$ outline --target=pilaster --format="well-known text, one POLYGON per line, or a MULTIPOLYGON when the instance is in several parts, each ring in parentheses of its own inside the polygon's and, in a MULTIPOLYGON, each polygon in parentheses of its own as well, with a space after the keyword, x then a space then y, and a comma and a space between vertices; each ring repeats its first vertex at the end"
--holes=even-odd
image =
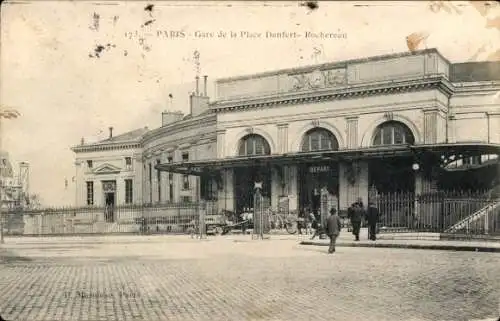
POLYGON ((298 169, 296 165, 292 165, 294 166, 289 166, 288 171, 288 185, 289 209, 292 213, 292 211, 297 211, 298 209, 298 169))
POLYGON ((345 210, 359 198, 362 198, 364 204, 367 204, 369 187, 368 182, 369 175, 368 170, 368 163, 365 161, 357 161, 352 163, 342 162, 339 166, 339 202, 340 210, 345 210))
POLYGON ((136 204, 142 204, 143 202, 143 186, 145 186, 145 183, 143 177, 143 163, 141 155, 137 155, 134 157, 133 164, 134 177, 133 184, 133 202, 136 204))
POLYGON ((347 136, 346 147, 349 149, 353 149, 358 147, 358 116, 348 116, 350 117, 346 117, 347 126, 346 130, 347 132, 347 136))
POLYGON ((276 207, 277 209, 278 205, 281 187, 280 186, 280 181, 279 176, 277 172, 278 168, 274 167, 271 170, 271 208, 275 209, 276 207))
POLYGON ((427 144, 433 144, 437 142, 437 129, 438 117, 439 109, 437 108, 431 108, 423 110, 424 116, 424 143, 427 144))
POLYGON ((278 152, 279 154, 283 154, 288 152, 288 124, 286 123, 282 123, 277 125, 278 131, 278 152))
POLYGON ((234 182, 233 169, 226 169, 222 171, 222 189, 219 189, 218 201, 219 209, 225 209, 230 211, 234 211, 234 182))
POLYGON ((217 139, 217 143, 216 141, 217 147, 217 158, 220 159, 225 157, 225 140, 226 130, 224 129, 219 129, 216 131, 217 139))

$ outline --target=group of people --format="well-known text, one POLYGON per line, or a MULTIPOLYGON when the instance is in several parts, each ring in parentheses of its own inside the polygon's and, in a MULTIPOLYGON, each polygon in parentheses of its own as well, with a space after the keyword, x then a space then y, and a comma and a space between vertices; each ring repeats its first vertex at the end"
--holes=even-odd
MULTIPOLYGON (((362 201, 359 197, 347 210, 347 216, 350 221, 352 228, 352 233, 355 237, 355 241, 360 241, 359 237, 362 221, 365 219, 368 227, 368 239, 375 241, 377 232, 377 225, 379 218, 379 211, 373 202, 369 202, 368 207, 365 209, 362 201)), ((320 216, 310 211, 306 222, 310 222, 311 226, 314 230, 314 233, 311 238, 312 239, 324 232, 330 239, 329 253, 335 252, 335 248, 336 240, 342 228, 342 221, 335 208, 333 206, 330 210, 330 214, 324 223, 322 224, 320 216)))
POLYGON ((359 236, 361 225, 364 218, 367 222, 368 230, 368 239, 375 241, 376 239, 377 228, 377 224, 379 219, 379 212, 377 208, 373 202, 369 202, 367 210, 364 208, 362 200, 359 197, 358 200, 349 207, 347 215, 351 223, 352 227, 352 233, 355 237, 355 241, 359 241, 359 236))

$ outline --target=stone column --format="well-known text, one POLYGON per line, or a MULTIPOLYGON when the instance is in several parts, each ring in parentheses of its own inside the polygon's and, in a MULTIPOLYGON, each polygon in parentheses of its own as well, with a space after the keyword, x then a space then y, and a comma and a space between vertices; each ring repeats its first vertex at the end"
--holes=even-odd
POLYGON ((424 143, 427 144, 433 144, 437 142, 437 121, 439 110, 436 108, 429 108, 424 110, 424 143))
POLYGON ((143 168, 144 164, 142 160, 142 156, 140 154, 134 156, 133 160, 132 167, 134 173, 133 188, 133 200, 134 204, 143 204, 143 191, 145 184, 143 172, 143 168))
POLYGON ((448 139, 448 143, 455 143, 456 141, 456 119, 455 115, 449 115, 448 118, 447 133, 448 139))
POLYGON ((120 175, 116 177, 116 182, 115 201, 115 206, 117 206, 125 204, 125 178, 120 175))
POLYGON ((295 165, 291 165, 293 166, 289 166, 288 175, 288 180, 289 188, 288 186, 289 205, 289 209, 292 213, 292 211, 297 211, 298 209, 298 167, 295 165))
POLYGON ((346 129, 347 133, 346 148, 350 149, 354 149, 358 147, 359 143, 358 142, 358 116, 348 116, 350 117, 346 117, 347 124, 347 128, 346 129))
POLYGON ((220 159, 225 158, 226 155, 224 154, 226 153, 225 148, 225 138, 226 130, 224 129, 220 129, 216 131, 217 137, 217 143, 216 141, 217 147, 217 156, 216 158, 220 159))
POLYGON ((362 198, 364 204, 366 205, 368 201, 369 183, 368 163, 365 161, 353 161, 352 163, 342 162, 339 167, 340 172, 339 175, 339 202, 340 210, 345 210, 360 197, 362 198))
MULTIPOLYGON (((162 171, 160 175, 161 175, 161 198, 162 202, 167 202, 168 200, 168 187, 169 189, 168 182, 168 173, 164 171, 162 171)), ((161 163, 167 163, 167 153, 163 151, 162 150, 161 159, 161 163)))
POLYGON ((489 143, 500 143, 500 112, 487 112, 487 136, 488 134, 487 141, 489 143))
POLYGON ((234 211, 235 200, 234 199, 234 184, 233 169, 226 169, 222 171, 222 182, 223 188, 219 191, 218 204, 218 208, 227 210, 234 211))
POLYGON ((94 205, 97 206, 104 206, 105 204, 105 202, 103 192, 103 188, 102 184, 103 184, 101 180, 94 180, 94 205))
POLYGON ((280 177, 277 171, 279 169, 273 166, 271 169, 271 208, 276 209, 277 209, 278 205, 279 198, 281 190, 280 181, 281 181, 279 177, 280 177))
POLYGON ((368 202, 369 182, 369 169, 368 162, 366 161, 359 161, 358 163, 358 167, 359 171, 357 177, 358 193, 358 197, 361 197, 365 206, 367 206, 368 202))
POLYGON ((86 206, 86 182, 85 182, 82 170, 83 166, 81 161, 75 161, 74 166, 75 164, 75 206, 78 207, 82 206, 86 206))
POLYGON ((280 154, 283 154, 288 152, 288 124, 286 123, 282 123, 277 125, 278 129, 278 151, 276 151, 280 154))

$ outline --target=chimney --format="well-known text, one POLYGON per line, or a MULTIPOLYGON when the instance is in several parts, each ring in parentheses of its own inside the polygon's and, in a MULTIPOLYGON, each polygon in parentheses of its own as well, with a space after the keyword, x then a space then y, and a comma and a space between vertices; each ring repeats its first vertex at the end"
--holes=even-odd
POLYGON ((195 92, 198 97, 199 94, 199 76, 196 76, 196 88, 195 92))
POLYGON ((85 142, 84 137, 82 137, 80 142, 82 146, 83 145, 85 144, 85 142))
POLYGON ((111 139, 113 136, 113 127, 109 127, 109 138, 111 139))
POLYGON ((204 89, 203 96, 206 97, 208 96, 207 91, 207 80, 208 76, 206 74, 204 77, 204 89))

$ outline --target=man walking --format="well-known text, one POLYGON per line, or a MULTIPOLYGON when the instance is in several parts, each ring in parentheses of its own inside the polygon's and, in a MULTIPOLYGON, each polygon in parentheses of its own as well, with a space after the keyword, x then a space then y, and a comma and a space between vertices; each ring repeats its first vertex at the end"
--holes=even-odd
POLYGON ((329 235, 330 240, 330 244, 329 248, 328 253, 331 254, 335 252, 335 246, 337 237, 338 237, 341 230, 341 226, 342 226, 340 218, 337 213, 336 209, 333 206, 330 211, 330 215, 327 220, 326 225, 326 229, 328 237, 329 235))
POLYGON ((379 214, 378 208, 377 208, 373 202, 369 202, 366 216, 368 227, 368 238, 371 240, 375 241, 376 239, 376 228, 378 220, 379 214))
POLYGON ((351 222, 353 230, 352 232, 355 237, 355 241, 359 241, 359 236, 361 225, 362 218, 364 217, 364 211, 361 199, 358 199, 358 201, 352 204, 348 211, 348 216, 351 222))

